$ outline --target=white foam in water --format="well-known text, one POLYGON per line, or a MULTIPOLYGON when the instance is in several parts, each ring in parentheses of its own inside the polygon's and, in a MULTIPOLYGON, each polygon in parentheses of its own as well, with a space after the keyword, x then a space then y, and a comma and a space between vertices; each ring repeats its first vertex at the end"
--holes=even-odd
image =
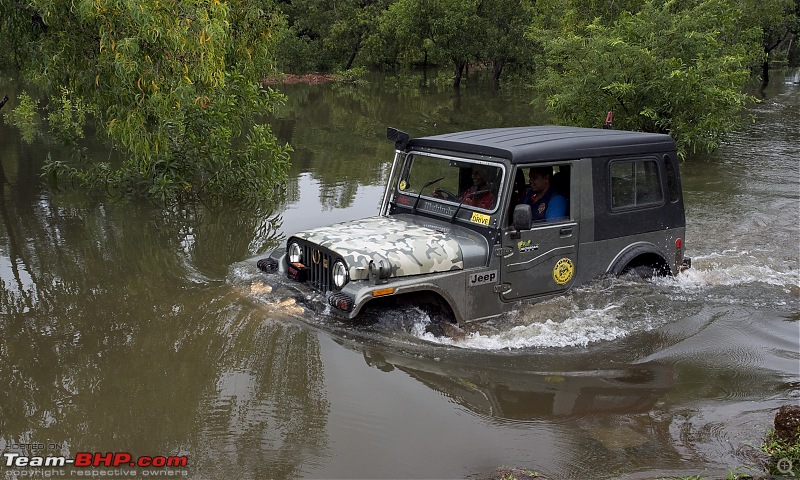
MULTIPOLYGON (((422 310, 412 309, 411 323, 398 327, 416 337, 427 342, 469 349, 484 350, 512 350, 528 348, 563 347, 585 347, 593 343, 623 338, 636 332, 647 331, 669 322, 673 315, 659 307, 658 296, 665 295, 674 299, 676 295, 688 295, 689 300, 704 295, 718 287, 760 285, 770 288, 778 287, 788 291, 800 291, 800 271, 792 261, 776 263, 767 252, 734 249, 693 256, 693 267, 674 278, 670 276, 645 280, 620 278, 610 283, 602 281, 579 288, 574 296, 570 294, 539 303, 521 306, 518 310, 489 322, 466 326, 468 332, 460 336, 436 336, 426 330, 432 321, 422 310), (654 297, 652 305, 640 295, 649 283, 654 297)), ((230 282, 242 286, 262 277, 249 260, 232 266, 229 276, 230 282)), ((332 314, 325 301, 325 310, 318 313, 321 318, 332 314)))
POLYGON ((231 269, 231 276, 234 280, 238 281, 242 281, 251 280, 256 277, 258 271, 249 263, 241 263, 239 264, 235 264, 231 269))
MULTIPOLYGON (((675 278, 677 285, 685 289, 694 289, 709 286, 729 286, 759 283, 775 286, 800 288, 800 271, 787 265, 788 271, 780 271, 765 262, 760 262, 746 251, 736 252, 731 250, 720 253, 715 253, 693 259, 693 268, 683 272, 675 278)), ((671 276, 666 279, 672 281, 671 276)))
POLYGON ((588 309, 577 312, 565 320, 557 323, 550 318, 543 322, 536 321, 526 325, 520 325, 493 334, 471 333, 462 338, 438 337, 426 332, 424 323, 416 324, 413 333, 420 338, 432 342, 466 348, 489 350, 515 349, 535 347, 553 347, 586 346, 590 343, 606 340, 612 340, 626 336, 631 331, 623 326, 614 313, 620 306, 610 305, 600 309, 588 309))
MULTIPOLYGON (((586 346, 595 342, 619 339, 637 331, 647 331, 669 321, 669 312, 647 312, 639 310, 633 312, 637 307, 624 297, 625 279, 621 279, 613 288, 620 290, 610 295, 621 295, 618 302, 604 306, 595 305, 582 309, 570 304, 575 298, 561 297, 568 305, 552 303, 558 300, 544 302, 517 312, 511 326, 500 327, 497 331, 483 331, 471 332, 460 338, 437 337, 425 331, 425 322, 417 324, 413 334, 424 340, 441 344, 474 349, 499 350, 538 347, 557 347, 586 346), (550 310, 560 308, 567 313, 565 318, 550 310)), ((704 295, 713 288, 749 285, 759 285, 781 288, 789 292, 800 290, 800 271, 792 262, 778 263, 764 260, 765 252, 731 249, 693 258, 693 267, 677 276, 648 279, 653 288, 653 295, 684 293, 704 295)), ((586 290, 591 294, 591 284, 586 290)))

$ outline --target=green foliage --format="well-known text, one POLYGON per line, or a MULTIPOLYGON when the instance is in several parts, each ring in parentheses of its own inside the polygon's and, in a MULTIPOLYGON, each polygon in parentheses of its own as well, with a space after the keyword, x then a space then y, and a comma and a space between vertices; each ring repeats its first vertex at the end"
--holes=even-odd
POLYGON ((481 41, 482 49, 480 55, 481 60, 491 64, 495 81, 499 82, 500 73, 508 66, 520 68, 524 66, 530 65, 533 46, 523 34, 529 25, 533 7, 522 0, 483 0, 478 11, 482 24, 481 33, 483 37, 481 41))
POLYGON ((37 106, 28 93, 23 92, 18 97, 18 105, 13 109, 4 113, 4 118, 7 123, 15 126, 20 130, 22 137, 25 142, 32 143, 39 135, 39 125, 40 121, 38 117, 37 106))
POLYGON ((646 2, 645 0, 537 0, 536 7, 532 12, 534 20, 531 24, 563 33, 577 31, 596 20, 608 25, 625 12, 636 14, 646 2))
POLYGON ((773 431, 768 433, 761 445, 761 449, 771 457, 768 466, 768 472, 772 474, 787 476, 791 475, 792 478, 800 478, 800 445, 800 428, 798 428, 796 433, 794 439, 785 438, 781 438, 773 431))
POLYGON ((368 73, 367 67, 362 66, 355 67, 345 70, 337 70, 335 73, 335 81, 338 83, 349 83, 362 84, 370 83, 364 78, 368 73))
POLYGON ((471 61, 478 58, 483 45, 482 40, 483 23, 478 15, 478 0, 442 0, 435 2, 423 0, 396 0, 382 16, 380 31, 382 35, 393 40, 398 48, 398 54, 422 63, 430 56, 435 60, 444 60, 454 68, 454 86, 458 86, 465 66, 471 61))
POLYGON ((725 478, 726 480, 730 480, 749 479, 753 477, 745 472, 740 471, 742 467, 737 467, 729 469, 729 471, 725 478))
POLYGON ((312 39, 306 36, 299 34, 294 27, 289 27, 279 31, 277 37, 276 49, 279 70, 287 72, 304 73, 325 70, 330 67, 325 61, 321 54, 321 41, 312 39))
POLYGON ((269 129, 259 125, 259 120, 283 101, 278 93, 261 87, 263 78, 274 72, 275 43, 282 21, 269 2, 256 4, 242 0, 231 1, 187 2, 175 0, 77 0, 71 3, 34 0, 19 8, 10 2, 0 3, 4 31, 21 31, 30 26, 32 16, 40 26, 29 34, 30 43, 22 44, 5 39, 5 47, 13 49, 21 67, 21 76, 34 82, 48 96, 61 99, 49 103, 47 116, 57 139, 72 145, 81 138, 80 126, 90 112, 100 129, 128 159, 112 173, 104 166, 92 170, 91 165, 49 166, 48 173, 72 172, 70 180, 81 184, 104 179, 110 191, 153 196, 169 201, 194 196, 266 196, 285 179, 288 146, 281 146, 269 129), (259 151, 267 167, 252 169, 252 152, 259 151), (231 190, 233 182, 219 178, 240 177, 240 185, 231 190), (269 173, 265 179, 247 178, 256 173, 269 173), (255 150, 247 145, 256 142, 255 150))
POLYGON ((287 15, 288 27, 280 38, 278 48, 280 64, 285 66, 287 71, 298 73, 325 70, 349 69, 355 65, 368 40, 377 28, 382 11, 386 9, 391 0, 295 0, 279 4, 281 9, 287 15))
MULTIPOLYGON (((76 0, 72 2, 0 0, 0 62, 20 68, 21 77, 32 81, 43 97, 20 107, 7 121, 25 129, 25 137, 33 141, 39 102, 56 139, 79 150, 83 122, 96 122, 98 128, 128 160, 121 165, 92 168, 93 162, 79 155, 68 165, 50 165, 48 172, 78 185, 103 177, 102 189, 176 199, 196 195, 219 197, 232 169, 241 168, 240 175, 254 175, 244 142, 258 142, 271 177, 265 182, 243 177, 242 185, 260 190, 248 194, 262 197, 282 183, 289 147, 279 144, 269 129, 254 128, 282 102, 282 96, 261 87, 261 80, 278 72, 337 71, 346 82, 362 82, 364 65, 385 67, 448 66, 431 82, 436 86, 457 87, 467 66, 487 69, 498 83, 501 74, 536 83, 547 96, 549 109, 564 123, 597 127, 612 109, 616 128, 670 133, 677 141, 682 155, 712 150, 748 119, 742 111, 753 98, 741 93, 751 70, 789 49, 787 38, 800 32, 798 0, 419 0, 307 0, 248 2, 244 0, 196 2, 172 0, 76 0)), ((236 188, 235 197, 249 190, 236 188)))
POLYGON ((548 61, 547 69, 539 85, 548 96, 548 108, 566 123, 585 126, 599 126, 608 111, 613 111, 615 128, 667 133, 674 137, 682 157, 689 153, 713 151, 730 133, 741 127, 746 119, 742 112, 753 98, 741 92, 749 77, 749 67, 757 47, 758 29, 740 29, 740 11, 725 0, 707 0, 682 8, 675 0, 662 3, 649 0, 636 15, 624 12, 609 27, 600 19, 596 19, 582 29, 555 34, 553 30, 533 27, 529 32, 530 37, 545 46, 548 61))
POLYGON ((53 103, 50 107, 47 118, 49 122, 51 132, 58 141, 65 145, 76 146, 79 140, 84 138, 83 126, 89 113, 89 109, 80 98, 73 99, 71 93, 67 90, 62 88, 60 97, 53 99, 53 103))
POLYGON ((337 1, 333 10, 335 16, 331 19, 329 31, 322 41, 326 51, 340 61, 336 62, 346 70, 353 66, 357 56, 365 45, 367 38, 376 31, 382 11, 387 7, 389 2, 385 0, 369 1, 357 0, 347 2, 337 1))
POLYGON ((0 50, 0 65, 16 68, 20 68, 21 58, 25 58, 33 53, 35 36, 41 31, 41 27, 36 18, 31 16, 30 12, 23 8, 20 2, 13 0, 0 0, 0 45, 4 46, 0 50))
POLYGON ((764 55, 756 60, 769 61, 777 51, 778 47, 785 43, 791 44, 792 36, 800 35, 800 5, 794 0, 741 0, 741 9, 743 13, 741 21, 742 28, 758 26, 761 30, 760 42, 764 55))

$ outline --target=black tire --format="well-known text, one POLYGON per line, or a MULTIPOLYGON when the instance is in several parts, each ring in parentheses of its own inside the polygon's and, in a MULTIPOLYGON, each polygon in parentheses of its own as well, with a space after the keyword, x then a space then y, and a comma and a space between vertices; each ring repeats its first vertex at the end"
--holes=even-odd
POLYGON ((644 279, 649 279, 658 276, 664 276, 663 269, 658 268, 650 265, 638 265, 640 266, 629 267, 624 270, 622 274, 644 279))

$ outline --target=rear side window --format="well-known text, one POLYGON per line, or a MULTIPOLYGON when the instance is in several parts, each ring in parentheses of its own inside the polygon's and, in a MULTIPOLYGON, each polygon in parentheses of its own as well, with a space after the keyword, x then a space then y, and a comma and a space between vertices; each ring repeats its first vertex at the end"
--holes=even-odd
POLYGON ((677 202, 680 197, 680 188, 679 188, 677 167, 673 158, 668 155, 664 155, 664 161, 667 178, 667 183, 670 202, 677 202))
POLYGON ((611 200, 611 211, 651 206, 663 203, 663 195, 659 173, 659 164, 653 159, 638 159, 636 160, 612 161, 609 165, 609 169, 611 200))

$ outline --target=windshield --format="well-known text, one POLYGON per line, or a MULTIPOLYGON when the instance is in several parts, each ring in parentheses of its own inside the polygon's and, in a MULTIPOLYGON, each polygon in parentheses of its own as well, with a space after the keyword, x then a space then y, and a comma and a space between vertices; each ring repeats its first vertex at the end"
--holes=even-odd
POLYGON ((409 156, 406 166, 398 186, 400 192, 411 195, 420 195, 424 198, 433 199, 489 211, 494 210, 497 204, 502 176, 502 169, 497 165, 448 157, 412 152, 409 156))

